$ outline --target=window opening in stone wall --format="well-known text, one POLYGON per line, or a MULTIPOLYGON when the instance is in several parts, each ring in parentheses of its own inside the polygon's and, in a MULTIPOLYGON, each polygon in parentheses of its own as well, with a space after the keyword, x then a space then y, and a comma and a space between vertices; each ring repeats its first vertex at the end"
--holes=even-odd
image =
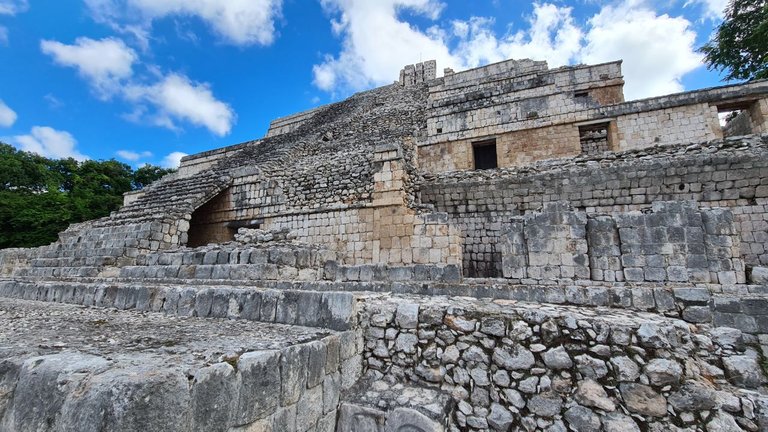
POLYGON ((724 137, 747 135, 754 133, 754 127, 750 113, 750 109, 755 102, 741 102, 741 103, 718 105, 718 119, 723 132, 724 137))
POLYGON ((491 139, 472 143, 474 160, 474 169, 493 169, 498 167, 496 147, 496 139, 491 139))
POLYGON ((597 124, 579 126, 579 135, 582 154, 591 155, 601 154, 610 150, 609 139, 609 123, 601 123, 597 124))
POLYGON ((585 100, 589 97, 589 93, 585 91, 581 92, 578 92, 574 93, 574 98, 578 100, 585 100))

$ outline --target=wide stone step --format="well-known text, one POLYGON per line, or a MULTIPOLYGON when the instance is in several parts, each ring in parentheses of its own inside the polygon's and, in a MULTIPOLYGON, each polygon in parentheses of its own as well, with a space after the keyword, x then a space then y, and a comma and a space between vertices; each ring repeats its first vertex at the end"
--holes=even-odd
POLYGON ((0 298, 21 299, 147 312, 162 312, 168 315, 187 317, 238 319, 344 330, 352 329, 357 323, 358 301, 362 296, 346 292, 329 292, 264 289, 253 287, 244 288, 198 285, 194 286, 180 285, 157 285, 145 283, 105 282, 70 282, 5 280, 0 282, 0 298))
POLYGON ((355 333, 276 324, 253 323, 249 321, 171 317, 158 313, 129 311, 7 299, 0 299, 0 430, 7 432, 36 431, 158 431, 169 432, 206 431, 334 431, 339 393, 354 382, 360 373, 359 345, 355 333))

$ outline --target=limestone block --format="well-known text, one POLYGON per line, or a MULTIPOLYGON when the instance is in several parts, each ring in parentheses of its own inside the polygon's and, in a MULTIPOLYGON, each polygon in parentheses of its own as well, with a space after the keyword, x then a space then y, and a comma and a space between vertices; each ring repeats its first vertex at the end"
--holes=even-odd
POLYGON ((207 367, 203 368, 196 371, 191 386, 191 412, 193 416, 194 431, 227 431, 229 425, 234 424, 233 419, 240 395, 239 378, 233 367, 227 363, 217 363, 207 367))
POLYGON ((296 410, 296 429, 299 431, 311 431, 323 415, 323 385, 318 385, 304 391, 296 406, 301 408, 296 410))
POLYGON ((404 430, 409 430, 415 432, 443 432, 444 428, 438 423, 424 415, 413 409, 405 408, 396 408, 386 414, 386 425, 383 432, 400 432, 404 430))
MULTIPOLYGON (((80 391, 71 393, 61 408, 61 413, 56 422, 58 428, 62 430, 95 431, 103 427, 116 431, 142 430, 147 431, 177 431, 192 430, 192 414, 190 408, 189 384, 185 376, 179 372, 167 371, 159 372, 137 366, 129 369, 110 369, 103 373, 92 375, 80 391), (117 387, 121 390, 119 396, 113 392, 117 387)), ((24 418, 25 427, 16 430, 23 430, 30 425, 31 418, 24 418)), ((55 409, 57 405, 53 404, 48 406, 55 409)))
POLYGON ((257 351, 243 354, 238 360, 238 374, 240 378, 240 389, 236 415, 236 424, 243 425, 265 417, 275 411, 280 401, 280 395, 275 393, 275 388, 281 388, 284 382, 284 375, 282 378, 280 367, 282 363, 280 352, 276 351, 257 351))
MULTIPOLYGON (((296 345, 283 350, 280 359, 279 369, 275 366, 275 370, 279 370, 280 378, 281 389, 279 401, 282 406, 287 406, 296 403, 306 387, 307 377, 307 366, 309 354, 308 348, 304 345, 296 345)), ((274 397, 275 386, 273 386, 270 392, 274 397)))
POLYGON ((385 412, 378 410, 347 403, 342 403, 338 411, 337 432, 385 432, 384 428, 386 416, 385 412))

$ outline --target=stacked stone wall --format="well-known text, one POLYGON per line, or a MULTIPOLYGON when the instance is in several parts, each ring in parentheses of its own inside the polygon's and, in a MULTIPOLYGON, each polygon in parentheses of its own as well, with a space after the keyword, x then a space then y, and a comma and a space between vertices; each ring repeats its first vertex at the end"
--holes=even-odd
POLYGON ((543 280, 564 279, 589 279, 590 272, 587 255, 588 249, 586 234, 587 214, 570 211, 563 204, 553 203, 545 206, 542 212, 531 213, 519 218, 513 218, 509 226, 509 230, 502 235, 501 243, 503 275, 511 278, 543 280))
POLYGON ((722 138, 723 132, 718 119, 719 106, 742 104, 752 120, 750 133, 764 133, 768 125, 768 100, 764 95, 766 83, 758 82, 746 86, 733 86, 627 102, 621 96, 620 73, 586 74, 596 82, 588 86, 557 68, 539 76, 514 76, 510 85, 499 82, 482 83, 488 89, 475 91, 467 90, 445 98, 439 86, 430 87, 432 107, 428 121, 428 137, 420 142, 419 156, 422 169, 433 173, 472 168, 471 142, 494 137, 499 141, 510 140, 518 143, 514 157, 506 158, 499 151, 499 166, 508 167, 548 159, 579 155, 578 126, 586 122, 604 121, 611 124, 609 143, 612 150, 621 151, 645 148, 657 145, 685 143, 722 138), (538 130, 530 139, 512 132, 538 130), (560 76, 572 81, 553 86, 560 76), (561 135, 560 147, 551 137, 561 135))
POLYGON ((446 264, 461 265, 461 241, 459 232, 448 224, 447 215, 419 215, 401 205, 307 214, 300 214, 269 219, 265 222, 267 227, 286 227, 297 232, 299 239, 305 242, 327 245, 341 253, 343 264, 365 264, 376 263, 409 265, 414 264, 446 264))
MULTIPOLYGON (((386 146, 377 152, 363 151, 345 154, 340 153, 330 158, 318 156, 300 162, 301 169, 270 175, 259 173, 237 178, 232 187, 193 214, 191 233, 202 232, 213 242, 222 242, 229 235, 233 241, 234 230, 227 225, 233 221, 252 221, 265 229, 286 229, 296 232, 298 239, 303 242, 325 245, 341 253, 342 264, 363 264, 380 263, 394 265, 431 264, 461 265, 460 235, 457 230, 449 226, 446 215, 422 213, 408 207, 406 193, 408 173, 400 150, 386 146)), ((207 242, 195 242, 195 247, 207 242)))
POLYGON ((706 104, 695 104, 653 111, 641 112, 617 117, 615 121, 618 132, 618 142, 615 148, 620 151, 646 148, 653 145, 663 145, 683 143, 691 143, 723 138, 723 132, 719 123, 717 107, 706 104))
POLYGON ((528 278, 538 281, 564 279, 587 279, 610 282, 687 282, 732 285, 746 282, 743 262, 740 258, 739 239, 735 232, 732 213, 724 209, 699 209, 692 202, 656 202, 650 212, 632 212, 603 216, 591 216, 558 203, 547 203, 541 212, 531 212, 520 218, 513 218, 501 241, 503 276, 510 278, 523 279, 528 278))
MULTIPOLYGON (((466 276, 493 276, 494 272, 472 273, 487 257, 479 254, 489 249, 496 250, 499 237, 494 227, 514 216, 542 208, 546 203, 563 201, 590 214, 608 214, 647 209, 656 201, 694 201, 701 207, 722 207, 732 209, 741 243, 742 253, 748 265, 768 265, 768 255, 761 250, 768 217, 764 209, 768 201, 768 137, 720 141, 684 147, 662 147, 611 155, 606 158, 582 157, 569 161, 542 164, 516 170, 476 171, 446 173, 423 182, 420 188, 422 202, 435 205, 436 210, 448 213, 450 223, 459 228, 464 237, 464 267, 466 276)), ((501 262, 495 259, 496 275, 501 273, 501 262)))

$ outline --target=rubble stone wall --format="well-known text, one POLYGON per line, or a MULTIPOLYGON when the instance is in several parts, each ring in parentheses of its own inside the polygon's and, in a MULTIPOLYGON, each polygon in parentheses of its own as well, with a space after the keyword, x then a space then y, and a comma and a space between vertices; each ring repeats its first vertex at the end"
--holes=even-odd
POLYGON ((759 356, 753 348, 746 348, 744 336, 737 330, 690 326, 680 321, 649 314, 629 314, 618 311, 573 309, 565 307, 517 304, 503 301, 487 302, 438 298, 428 303, 410 302, 407 297, 385 302, 366 302, 365 365, 374 376, 393 376, 450 393, 458 403, 453 420, 460 430, 551 430, 667 431, 706 426, 707 430, 760 430, 768 428, 768 399, 753 391, 733 388, 758 389, 766 380, 758 364, 759 356))

